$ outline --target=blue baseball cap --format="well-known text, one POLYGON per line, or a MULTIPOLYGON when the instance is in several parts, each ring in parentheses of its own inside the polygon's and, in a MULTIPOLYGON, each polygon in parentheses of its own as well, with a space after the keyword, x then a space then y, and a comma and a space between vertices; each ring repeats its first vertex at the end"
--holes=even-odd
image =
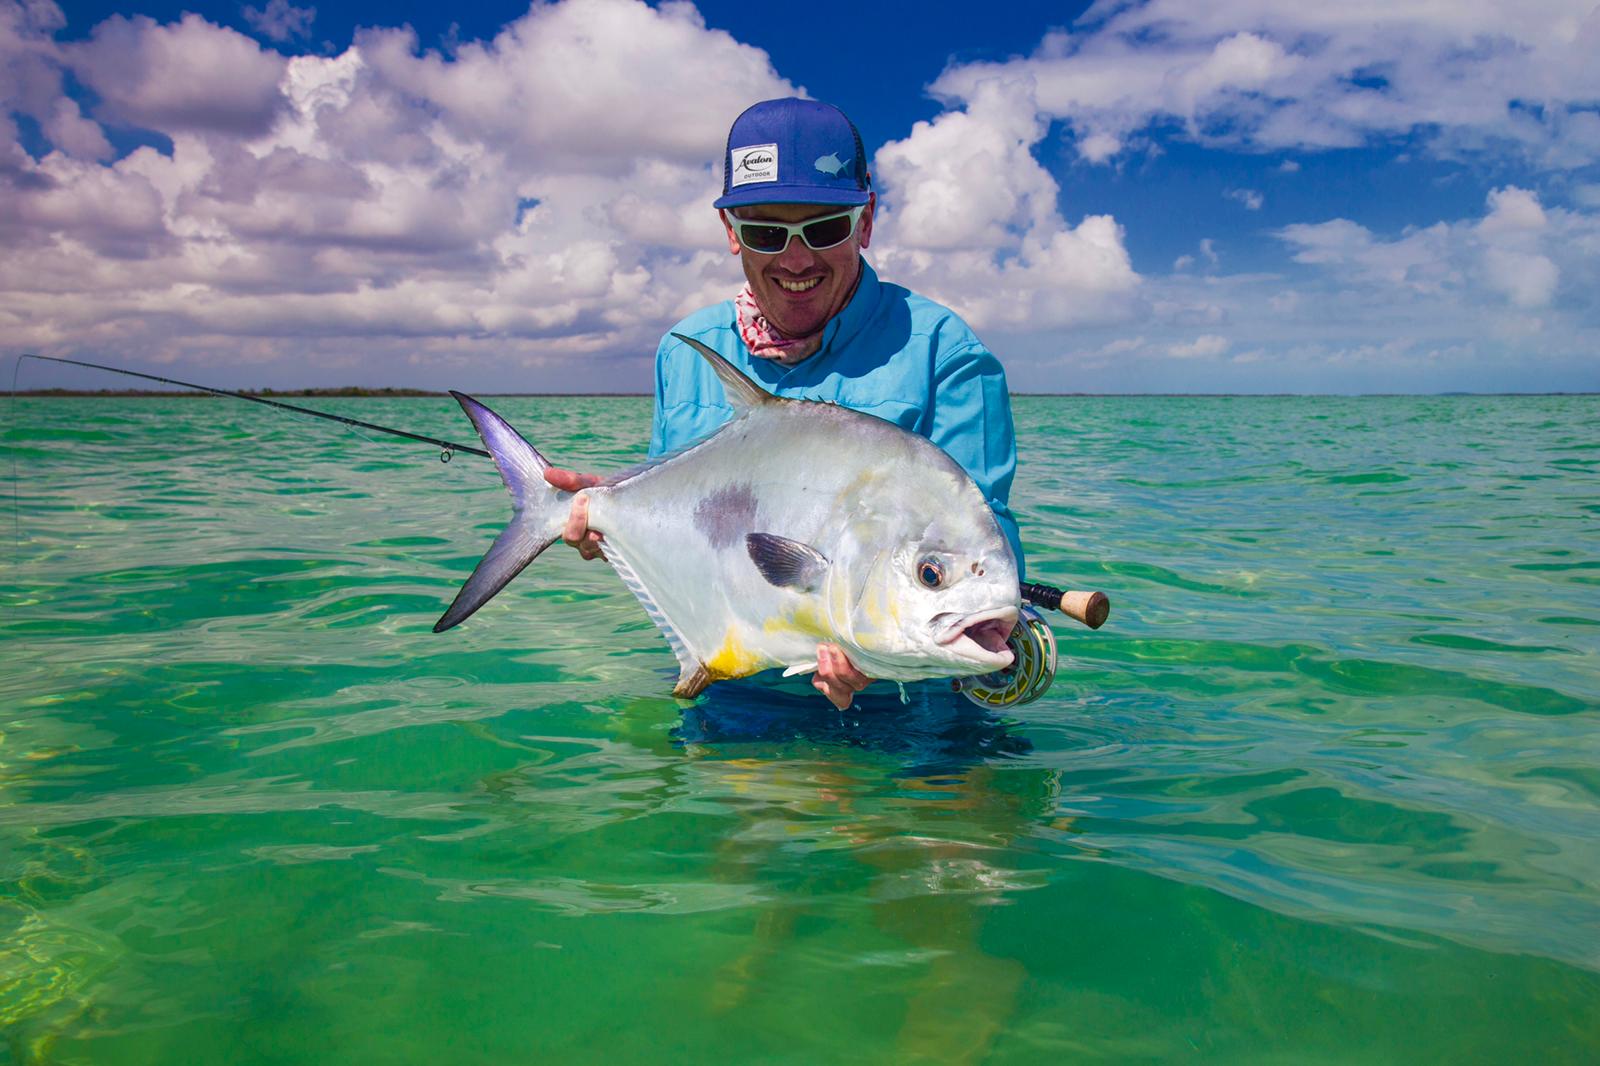
POLYGON ((870 177, 859 132, 840 109, 818 101, 789 98, 759 102, 744 111, 731 126, 725 154, 723 195, 713 203, 716 209, 771 203, 832 204, 854 207, 869 202, 870 177))

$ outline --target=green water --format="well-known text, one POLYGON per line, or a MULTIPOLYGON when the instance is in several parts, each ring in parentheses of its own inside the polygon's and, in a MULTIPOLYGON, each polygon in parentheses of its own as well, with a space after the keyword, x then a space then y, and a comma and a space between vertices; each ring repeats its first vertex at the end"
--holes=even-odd
MULTIPOLYGON (((0 595, 0 1061, 80 1063, 1233 1062, 1595 1062, 1600 1055, 1600 402, 1593 398, 1019 399, 1019 511, 1034 577, 1108 592, 1114 609, 1103 631, 1056 626, 1066 661, 1048 697, 1005 716, 900 702, 892 688, 845 717, 816 701, 761 710, 733 698, 688 707, 671 699, 672 654, 609 570, 565 552, 540 561, 467 625, 439 637, 428 631, 509 511, 492 467, 224 400, 21 399, 5 416, 19 475, 0 595)), ((649 409, 642 399, 527 399, 497 406, 550 456, 583 469, 614 469, 638 456, 649 409)), ((325 401, 358 417, 463 439, 471 430, 448 400, 325 401)))

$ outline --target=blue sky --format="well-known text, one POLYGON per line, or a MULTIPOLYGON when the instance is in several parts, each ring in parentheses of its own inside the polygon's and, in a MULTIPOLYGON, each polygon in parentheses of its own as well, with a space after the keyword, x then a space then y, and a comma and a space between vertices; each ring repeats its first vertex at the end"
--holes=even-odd
POLYGON ((711 199, 726 123, 749 101, 798 91, 839 104, 855 119, 874 158, 883 216, 870 257, 883 274, 955 306, 1000 354, 1018 391, 1371 392, 1600 390, 1600 7, 1542 0, 1510 10, 1400 1, 1302 9, 1266 0, 1045 5, 807 3, 803 20, 764 4, 566 0, 553 4, 103 4, 0 0, 0 180, 0 349, 102 359, 229 384, 386 384, 537 391, 646 390, 655 338, 678 317, 737 288, 737 265, 719 249, 711 199))

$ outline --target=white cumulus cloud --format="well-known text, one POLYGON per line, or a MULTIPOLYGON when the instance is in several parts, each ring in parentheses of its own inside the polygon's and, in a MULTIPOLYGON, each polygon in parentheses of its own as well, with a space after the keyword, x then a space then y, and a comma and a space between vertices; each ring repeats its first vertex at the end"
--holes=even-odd
POLYGON ((248 5, 242 9, 242 16, 256 31, 275 41, 284 42, 297 38, 308 36, 316 14, 315 7, 299 8, 284 0, 270 0, 263 10, 248 5))
POLYGON ((1189 342, 1170 345, 1167 349, 1167 354, 1175 358, 1185 359, 1200 358, 1213 358, 1226 352, 1230 346, 1229 340, 1217 334, 1204 334, 1189 342))
POLYGON ((1239 203, 1247 209, 1253 211, 1260 210, 1264 202, 1264 197, 1259 191, 1251 189, 1230 189, 1225 192, 1225 196, 1239 203))
MULTIPOLYGON (((342 53, 308 54, 312 9, 274 0, 245 16, 277 48, 191 13, 168 23, 129 13, 71 29, 53 0, 0 0, 0 349, 251 368, 253 384, 330 380, 569 388, 641 387, 659 331, 680 314, 730 295, 741 279, 711 210, 728 122, 751 101, 804 92, 761 51, 709 26, 689 3, 594 0, 541 2, 488 38, 429 51, 407 27, 365 28, 342 53)), ((881 211, 869 256, 884 275, 957 308, 1004 354, 1020 388, 1340 387, 1359 376, 1410 367, 1437 387, 1441 366, 1486 366, 1513 349, 1582 377, 1600 346, 1600 187, 1583 167, 1600 160, 1599 18, 1589 8, 1539 0, 1526 16, 1489 5, 1392 4, 1310 8, 1251 0, 1117 2, 1008 63, 952 64, 931 86, 945 110, 885 143, 873 158, 881 211), (1129 247, 1152 248, 1148 219, 1079 206, 1073 177, 1174 136, 1214 148, 1283 154, 1411 133, 1421 152, 1495 152, 1524 164, 1466 218, 1429 216, 1398 228, 1321 215, 1273 230, 1264 256, 1241 227, 1157 253, 1172 272, 1139 274, 1129 247), (1057 166, 1052 141, 1065 131, 1080 161, 1057 166)), ((1223 191, 1248 211, 1262 208, 1270 174, 1223 191)), ((1299 196, 1317 170, 1293 178, 1299 196)))
POLYGON ((1132 267, 1121 226, 1109 215, 1091 215, 1072 226, 1058 209, 1059 185, 1032 154, 1047 127, 1037 116, 1032 83, 1022 80, 985 82, 965 107, 916 124, 908 137, 885 145, 875 156, 874 172, 885 200, 873 248, 888 275, 957 309, 981 329, 1048 329, 1124 316, 1139 280, 1132 267))
POLYGON ((1257 149, 1348 147, 1378 136, 1428 131, 1437 150, 1456 153, 1488 142, 1513 144, 1550 166, 1581 166, 1600 159, 1600 119, 1592 108, 1600 96, 1600 11, 1590 0, 1532 0, 1523 4, 1437 4, 1429 0, 1311 5, 1265 0, 1101 0, 1070 29, 1049 34, 1032 55, 1007 61, 955 64, 934 83, 934 93, 953 103, 973 100, 982 85, 996 78, 1032 78, 1041 115, 1071 128, 1079 154, 1089 162, 1107 162, 1147 130, 1176 123, 1195 141, 1257 149))
MULTIPOLYGON (((1386 240, 1347 218, 1285 227, 1278 235, 1293 248, 1296 261, 1321 266, 1350 283, 1380 286, 1430 295, 1476 296, 1479 292, 1504 299, 1519 308, 1537 308, 1551 303, 1561 279, 1561 269, 1545 249, 1553 223, 1535 194, 1519 187, 1504 187, 1488 194, 1485 216, 1473 223, 1436 223, 1386 240)), ((1560 229, 1574 237, 1593 230, 1594 217, 1560 212, 1560 229)), ((1582 245, 1564 240, 1555 242, 1575 257, 1582 245)))
POLYGON ((286 61, 238 32, 215 25, 195 14, 186 14, 176 23, 162 25, 145 16, 113 16, 96 26, 89 41, 64 49, 72 71, 102 98, 101 117, 114 122, 168 133, 199 129, 249 135, 267 131, 284 101, 278 88, 286 61))
MULTIPOLYGON (((474 352, 486 367, 608 353, 646 364, 662 326, 696 306, 729 295, 740 277, 709 206, 720 184, 719 155, 728 124, 749 102, 797 92, 761 52, 707 27, 689 4, 650 7, 632 0, 573 0, 536 6, 490 40, 462 44, 451 56, 419 50, 409 29, 368 29, 338 55, 281 55, 194 14, 166 24, 141 16, 107 18, 76 44, 55 43, 64 20, 48 0, 2 1, 0 47, 6 108, 36 117, 51 149, 37 159, 21 149, 14 124, 0 143, 0 314, 8 323, 7 348, 62 353, 93 347, 149 359, 285 357, 298 366, 324 349, 380 378, 418 358, 447 361, 474 352), (132 127, 170 138, 171 150, 143 146, 112 162, 105 126, 132 127), (85 116, 63 89, 68 72, 97 93, 99 105, 85 116)), ((555 387, 616 387, 616 375, 584 360, 555 387)))

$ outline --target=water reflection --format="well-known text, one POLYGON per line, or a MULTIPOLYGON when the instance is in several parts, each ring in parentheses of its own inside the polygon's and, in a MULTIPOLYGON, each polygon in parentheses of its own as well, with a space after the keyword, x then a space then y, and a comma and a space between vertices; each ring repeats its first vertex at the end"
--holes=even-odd
POLYGON ((1012 721, 968 702, 942 684, 907 685, 905 698, 883 683, 862 694, 850 711, 838 713, 809 689, 785 691, 755 684, 717 686, 701 703, 686 709, 672 739, 694 758, 704 786, 719 794, 761 798, 735 807, 735 823, 716 845, 711 875, 716 881, 762 885, 743 950, 718 970, 709 993, 714 1013, 746 1009, 754 999, 773 994, 792 955, 804 950, 806 925, 826 916, 836 920, 842 903, 866 900, 875 936, 887 946, 839 961, 841 983, 855 985, 866 968, 893 974, 902 982, 905 1012, 896 1043, 900 1054, 949 1062, 981 1061, 1013 1016, 1026 968, 1017 958, 992 955, 983 946, 984 917, 1011 894, 1045 884, 1044 871, 1021 867, 1015 847, 1054 808, 1055 780, 1048 771, 1006 764, 1033 749, 1012 721))
POLYGON ((749 745, 798 742, 864 749, 898 762, 909 777, 958 771, 983 759, 1021 756, 1033 751, 1030 741, 1015 730, 1017 723, 978 706, 952 692, 947 684, 932 682, 905 685, 903 699, 893 684, 879 682, 860 694, 849 711, 838 712, 809 687, 796 680, 783 685, 741 680, 714 685, 698 703, 684 710, 682 723, 671 735, 693 755, 713 758, 749 745))

